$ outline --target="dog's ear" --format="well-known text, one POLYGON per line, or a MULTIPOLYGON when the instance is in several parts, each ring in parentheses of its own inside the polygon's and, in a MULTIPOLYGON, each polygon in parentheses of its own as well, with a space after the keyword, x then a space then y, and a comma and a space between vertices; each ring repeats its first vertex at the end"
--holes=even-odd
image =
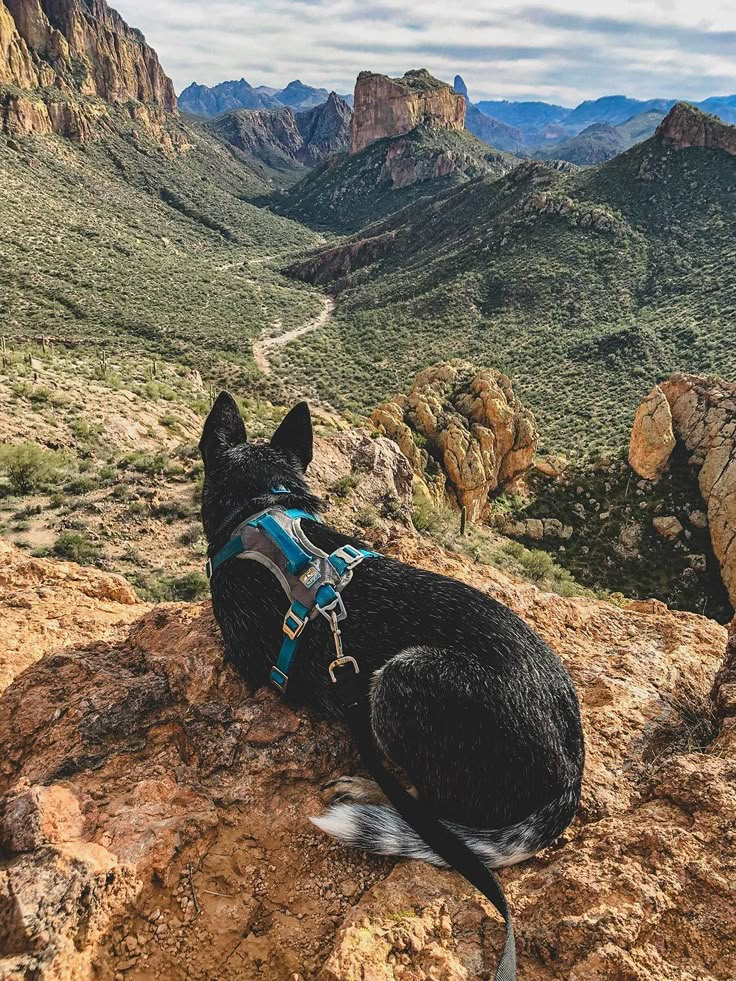
POLYGON ((271 447, 297 456, 305 473, 313 455, 313 435, 311 417, 309 407, 306 402, 300 402, 290 410, 277 429, 271 440, 271 447))
POLYGON ((212 465, 220 454, 229 448, 246 442, 247 438, 246 430, 238 406, 234 399, 227 391, 223 391, 218 396, 206 420, 199 446, 206 467, 212 465))

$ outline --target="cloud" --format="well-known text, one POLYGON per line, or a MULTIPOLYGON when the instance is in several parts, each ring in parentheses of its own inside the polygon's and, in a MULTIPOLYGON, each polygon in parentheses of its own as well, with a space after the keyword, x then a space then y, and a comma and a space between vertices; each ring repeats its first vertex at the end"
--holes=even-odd
POLYGON ((665 97, 697 99, 736 91, 736 4, 719 0, 619 0, 615 8, 596 0, 554 0, 524 7, 509 0, 483 0, 452 8, 442 0, 167 0, 112 0, 129 24, 143 30, 179 91, 194 80, 209 85, 228 79, 244 77, 253 84, 281 86, 295 78, 342 92, 352 91, 356 74, 364 68, 398 75, 408 68, 424 67, 450 81, 458 72, 464 76, 473 99, 542 99, 568 105, 607 94, 620 93, 642 98, 665 97))

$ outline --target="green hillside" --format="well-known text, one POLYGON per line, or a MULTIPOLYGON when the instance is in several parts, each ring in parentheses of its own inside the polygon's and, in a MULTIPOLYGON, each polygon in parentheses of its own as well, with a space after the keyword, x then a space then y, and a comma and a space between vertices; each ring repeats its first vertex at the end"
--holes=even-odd
POLYGON ((123 114, 111 110, 111 123, 98 140, 82 145, 56 137, 0 139, 0 311, 3 334, 10 339, 42 335, 78 339, 112 348, 140 348, 160 356, 180 358, 203 369, 227 360, 252 379, 257 373, 251 358, 251 338, 278 320, 286 330, 307 320, 321 310, 321 298, 312 290, 277 273, 274 265, 319 241, 314 232, 249 203, 246 198, 266 192, 270 185, 268 172, 248 167, 240 156, 200 128, 191 129, 172 116, 165 123, 179 148, 174 152, 123 114))
MULTIPOLYGON (((410 206, 405 211, 369 228, 371 238, 390 231, 396 237, 372 265, 355 269, 332 285, 338 296, 337 316, 319 338, 311 337, 283 351, 284 364, 307 384, 314 384, 343 407, 365 410, 386 394, 405 385, 412 372, 439 359, 461 356, 500 368, 511 375, 523 399, 534 409, 547 446, 570 451, 622 444, 627 438, 635 407, 657 379, 679 369, 732 376, 736 370, 736 353, 732 341, 736 319, 736 158, 723 151, 698 148, 676 150, 655 138, 599 167, 567 174, 539 164, 523 164, 500 181, 482 178, 410 206)), ((314 280, 320 258, 294 268, 293 273, 314 280)))
POLYGON ((428 197, 481 175, 498 177, 507 172, 517 163, 516 159, 485 144, 467 131, 418 128, 403 136, 376 141, 355 155, 341 154, 331 158, 297 184, 262 201, 275 211, 316 229, 346 233, 355 231, 374 221, 384 218, 418 199, 428 197))

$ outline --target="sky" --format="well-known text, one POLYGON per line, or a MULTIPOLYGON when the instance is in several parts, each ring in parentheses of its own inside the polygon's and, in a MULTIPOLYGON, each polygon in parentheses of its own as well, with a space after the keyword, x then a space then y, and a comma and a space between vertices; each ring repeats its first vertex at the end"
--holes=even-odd
POLYGON ((154 0, 110 0, 130 25, 141 29, 157 52, 178 93, 192 81, 210 85, 244 76, 251 84, 281 87, 294 78, 343 93, 351 92, 358 72, 365 69, 399 76, 410 68, 427 68, 437 77, 451 82, 457 72, 465 78, 473 102, 485 99, 537 99, 567 105, 608 94, 697 100, 736 92, 736 0, 620 0, 604 3, 594 0, 498 0, 452 4, 437 0, 154 0))

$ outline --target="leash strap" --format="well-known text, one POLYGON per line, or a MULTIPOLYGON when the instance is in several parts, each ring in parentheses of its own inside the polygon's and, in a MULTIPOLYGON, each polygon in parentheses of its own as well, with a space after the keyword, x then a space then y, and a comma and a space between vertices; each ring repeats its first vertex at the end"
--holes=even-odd
POLYGON ((387 771, 379 759, 371 729, 368 707, 354 662, 348 671, 347 665, 334 666, 334 661, 329 673, 335 685, 336 697, 364 764, 374 777, 380 788, 402 817, 447 865, 460 873, 490 901, 503 918, 505 925, 505 938, 503 950, 495 975, 495 981, 516 981, 516 950, 512 918, 501 884, 497 878, 468 846, 434 816, 387 771))

